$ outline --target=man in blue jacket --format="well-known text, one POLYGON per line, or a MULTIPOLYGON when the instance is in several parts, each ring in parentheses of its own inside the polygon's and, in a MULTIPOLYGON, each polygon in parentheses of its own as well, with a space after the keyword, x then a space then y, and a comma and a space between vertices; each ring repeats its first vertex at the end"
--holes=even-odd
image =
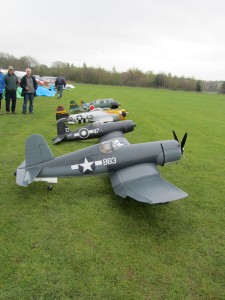
MULTIPOLYGON (((5 80, 4 75, 1 71, 1 65, 0 68, 0 109, 1 111, 1 108, 2 94, 5 87, 5 80)), ((4 114, 0 111, 0 115, 2 115, 4 114)))
POLYGON ((19 81, 17 76, 14 73, 14 69, 11 65, 10 67, 9 65, 8 72, 5 76, 5 91, 6 109, 6 113, 10 113, 10 100, 12 100, 11 110, 13 114, 16 114, 16 110, 15 112, 16 106, 16 98, 17 100, 16 92, 18 85, 19 81))

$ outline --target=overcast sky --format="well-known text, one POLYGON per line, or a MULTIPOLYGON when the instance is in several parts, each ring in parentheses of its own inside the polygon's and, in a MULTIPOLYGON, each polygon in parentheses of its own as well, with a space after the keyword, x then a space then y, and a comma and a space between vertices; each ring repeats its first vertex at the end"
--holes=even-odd
POLYGON ((191 77, 204 80, 225 80, 225 0, 107 0, 66 0, 60 1, 54 0, 40 0, 36 1, 26 0, 0 0, 1 9, 0 24, 0 51, 13 55, 18 58, 29 55, 36 59, 41 64, 45 64, 49 66, 55 61, 59 61, 72 63, 76 66, 82 66, 85 62, 87 66, 102 67, 110 71, 114 66, 117 71, 125 71, 131 68, 138 68, 144 72, 151 71, 155 73, 164 72, 179 76, 191 77))

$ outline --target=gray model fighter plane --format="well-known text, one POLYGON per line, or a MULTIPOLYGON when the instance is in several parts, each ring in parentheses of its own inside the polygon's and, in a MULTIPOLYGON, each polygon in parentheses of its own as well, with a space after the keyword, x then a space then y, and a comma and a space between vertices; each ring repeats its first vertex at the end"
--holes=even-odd
POLYGON ((173 163, 179 161, 182 156, 187 134, 185 134, 180 145, 175 133, 174 134, 175 140, 171 140, 152 142, 137 144, 131 144, 122 136, 110 138, 110 132, 106 141, 88 147, 59 157, 55 157, 44 139, 41 135, 32 135, 27 139, 25 149, 25 159, 21 165, 17 168, 16 175, 16 184, 23 186, 27 186, 34 181, 46 181, 50 183, 56 183, 58 177, 67 177, 106 174, 110 174, 110 178, 113 189, 116 194, 124 198, 128 196, 138 201, 144 202, 152 204, 159 203, 163 203, 183 198, 188 195, 180 189, 163 179, 157 169, 157 165, 162 166, 168 163, 173 163))
POLYGON ((125 133, 133 131, 135 126, 137 126, 130 120, 126 120, 122 121, 105 123, 95 122, 77 129, 73 131, 70 131, 69 127, 65 124, 66 119, 64 118, 65 119, 60 119, 57 123, 57 131, 58 135, 57 137, 53 139, 54 144, 60 143, 62 141, 83 140, 96 138, 100 138, 99 140, 100 142, 104 141, 108 139, 108 134, 111 133, 110 138, 112 138, 112 131, 114 136, 119 137, 119 136, 123 136, 123 133, 125 133))

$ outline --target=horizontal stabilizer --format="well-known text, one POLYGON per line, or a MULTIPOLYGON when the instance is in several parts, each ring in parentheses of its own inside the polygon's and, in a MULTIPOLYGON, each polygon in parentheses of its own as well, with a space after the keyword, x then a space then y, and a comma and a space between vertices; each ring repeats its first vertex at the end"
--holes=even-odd
POLYGON ((124 198, 128 196, 138 201, 153 204, 159 203, 163 203, 180 199, 187 197, 188 195, 180 189, 163 179, 160 175, 155 165, 156 164, 147 163, 145 164, 141 164, 122 169, 112 174, 110 177, 113 189, 116 194, 124 198))
POLYGON ((19 185, 23 186, 27 186, 28 184, 28 183, 24 181, 26 171, 25 169, 26 161, 23 161, 19 167, 17 168, 16 175, 16 183, 19 185))
POLYGON ((32 182, 34 182, 33 181, 39 173, 41 169, 36 167, 30 168, 28 171, 26 168, 26 161, 22 161, 24 162, 17 168, 16 175, 16 182, 17 184, 22 186, 26 186, 32 182))
POLYGON ((61 141, 65 139, 66 135, 65 134, 63 135, 58 136, 52 140, 54 144, 60 143, 61 141))

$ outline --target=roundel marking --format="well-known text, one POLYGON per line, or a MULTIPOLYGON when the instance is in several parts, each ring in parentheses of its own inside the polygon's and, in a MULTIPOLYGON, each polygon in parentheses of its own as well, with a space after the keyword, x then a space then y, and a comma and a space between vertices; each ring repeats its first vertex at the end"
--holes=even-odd
POLYGON ((89 132, 88 129, 84 128, 82 128, 80 129, 78 135, 79 133, 80 138, 84 138, 83 139, 88 137, 89 136, 89 132))

